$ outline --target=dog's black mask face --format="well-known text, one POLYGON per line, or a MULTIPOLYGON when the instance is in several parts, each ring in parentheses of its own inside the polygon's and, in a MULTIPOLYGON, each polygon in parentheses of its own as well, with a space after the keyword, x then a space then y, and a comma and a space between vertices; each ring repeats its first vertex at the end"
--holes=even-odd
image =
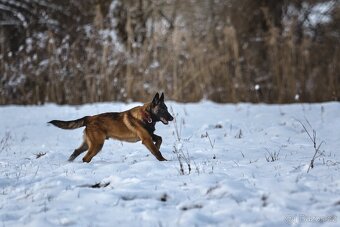
POLYGON ((151 108, 152 115, 156 118, 157 121, 161 121, 163 124, 167 125, 169 121, 171 121, 174 119, 168 111, 168 109, 164 102, 164 94, 162 93, 160 97, 158 93, 157 92, 152 101, 151 108))

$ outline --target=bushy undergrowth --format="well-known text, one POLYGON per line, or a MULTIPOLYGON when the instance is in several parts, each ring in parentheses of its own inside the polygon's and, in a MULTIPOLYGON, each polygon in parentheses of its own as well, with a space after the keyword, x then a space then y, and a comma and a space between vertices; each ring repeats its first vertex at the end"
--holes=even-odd
POLYGON ((73 20, 57 29, 50 27, 39 30, 35 25, 29 25, 21 42, 17 42, 16 48, 10 48, 3 39, 1 51, 1 63, 0 104, 39 104, 47 102, 75 104, 115 100, 124 101, 132 100, 145 101, 155 92, 161 90, 165 91, 168 98, 178 101, 195 101, 206 99, 221 102, 274 102, 283 103, 299 101, 307 102, 338 100, 340 91, 339 76, 340 69, 339 30, 334 26, 339 20, 339 7, 330 0, 327 15, 330 19, 314 25, 309 19, 318 3, 311 4, 307 0, 303 8, 294 3, 259 4, 252 1, 247 4, 241 4, 235 1, 221 3, 192 1, 131 1, 114 1, 107 11, 101 9, 100 3, 89 5, 89 11, 94 15, 80 25, 80 20, 73 20), (286 13, 276 9, 279 4, 286 8, 286 13), (300 17, 304 12, 305 18, 300 17))

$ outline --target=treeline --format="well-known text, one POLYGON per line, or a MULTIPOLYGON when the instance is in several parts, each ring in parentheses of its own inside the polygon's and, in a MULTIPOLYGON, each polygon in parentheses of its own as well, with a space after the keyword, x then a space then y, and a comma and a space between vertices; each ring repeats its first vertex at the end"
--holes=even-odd
POLYGON ((164 91, 168 99, 186 102, 207 99, 219 102, 263 102, 270 103, 315 102, 338 100, 340 96, 340 7, 336 0, 323 1, 319 0, 241 0, 193 0, 189 1, 171 0, 84 0, 63 1, 42 0, 0 0, 0 104, 42 104, 46 102, 53 102, 61 104, 76 104, 106 101, 146 101, 157 91, 164 91))

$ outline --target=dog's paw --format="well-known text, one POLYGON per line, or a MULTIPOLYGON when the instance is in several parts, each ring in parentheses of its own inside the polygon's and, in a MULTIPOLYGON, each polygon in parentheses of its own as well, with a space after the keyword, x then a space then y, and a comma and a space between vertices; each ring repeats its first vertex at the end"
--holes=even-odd
POLYGON ((160 161, 168 161, 168 160, 161 156, 162 157, 156 158, 160 161))

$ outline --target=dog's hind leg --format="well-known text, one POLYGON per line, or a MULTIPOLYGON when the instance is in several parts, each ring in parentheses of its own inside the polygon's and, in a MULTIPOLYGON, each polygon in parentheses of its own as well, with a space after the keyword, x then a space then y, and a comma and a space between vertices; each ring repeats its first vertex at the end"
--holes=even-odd
POLYGON ((101 132, 97 132, 93 130, 89 130, 86 134, 87 137, 86 137, 89 148, 88 152, 86 154, 83 158, 83 162, 85 162, 89 163, 96 154, 102 149, 104 142, 106 138, 105 134, 101 132))
POLYGON ((89 163, 96 154, 102 149, 103 145, 103 143, 98 143, 100 144, 96 144, 90 145, 89 151, 87 153, 83 158, 83 162, 85 162, 89 163))
POLYGON ((69 157, 68 161, 72 162, 74 159, 82 153, 86 151, 87 149, 88 151, 88 146, 86 140, 84 140, 82 144, 81 144, 79 148, 75 149, 71 156, 69 157))

